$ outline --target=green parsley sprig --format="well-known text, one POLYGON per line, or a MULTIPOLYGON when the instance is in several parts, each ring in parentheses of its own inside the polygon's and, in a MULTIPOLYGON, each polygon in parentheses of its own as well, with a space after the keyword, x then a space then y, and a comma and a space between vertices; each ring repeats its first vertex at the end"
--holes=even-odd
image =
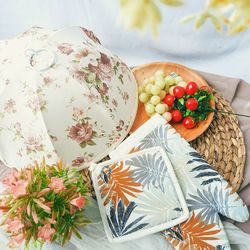
POLYGON ((186 95, 179 99, 175 99, 174 104, 174 109, 178 109, 181 113, 184 118, 190 116, 197 122, 201 121, 206 120, 210 112, 215 112, 215 109, 212 108, 210 104, 211 100, 214 100, 214 96, 208 90, 202 89, 198 89, 196 93, 192 95, 186 95), (189 98, 195 98, 198 102, 199 104, 196 110, 192 111, 186 108, 185 104, 186 102, 189 98))

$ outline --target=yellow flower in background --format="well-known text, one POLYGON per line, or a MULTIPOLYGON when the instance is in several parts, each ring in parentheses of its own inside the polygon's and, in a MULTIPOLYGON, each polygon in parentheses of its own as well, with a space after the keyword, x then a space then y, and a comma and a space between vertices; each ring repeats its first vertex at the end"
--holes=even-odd
POLYGON ((192 17, 196 19, 195 24, 195 28, 200 28, 209 18, 213 24, 218 31, 222 31, 224 26, 227 30, 228 34, 235 34, 244 31, 250 27, 250 0, 209 0, 204 10, 197 14, 192 17))
POLYGON ((121 21, 125 26, 126 27, 131 29, 132 28, 138 29, 144 32, 148 26, 149 27, 150 27, 153 34, 156 36, 158 35, 158 27, 162 19, 158 4, 161 3, 171 6, 178 6, 182 3, 181 2, 180 0, 157 0, 159 1, 151 0, 120 0, 120 4, 121 8, 120 17, 121 21))
MULTIPOLYGON (((195 20, 195 26, 198 30, 207 20, 210 20, 216 29, 216 30, 220 32, 227 29, 228 34, 235 34, 250 28, 250 0, 208 0, 204 9, 199 13, 193 14, 182 19, 182 22, 186 22, 191 20, 195 20)), ((149 26, 154 35, 158 35, 158 27, 161 22, 162 18, 159 6, 160 6, 160 3, 173 7, 182 5, 182 0, 120 0, 121 11, 120 14, 120 18, 125 27, 138 29, 144 32, 149 26)))

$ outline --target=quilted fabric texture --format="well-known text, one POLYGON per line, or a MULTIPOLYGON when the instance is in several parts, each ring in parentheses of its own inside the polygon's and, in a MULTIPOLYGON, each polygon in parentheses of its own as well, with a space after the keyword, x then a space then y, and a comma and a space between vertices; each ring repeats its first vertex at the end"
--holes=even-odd
POLYGON ((164 148, 173 166, 188 205, 190 213, 189 219, 185 222, 178 225, 172 228, 166 229, 163 233, 164 237, 177 249, 205 249, 214 250, 224 249, 222 250, 231 249, 219 215, 223 215, 236 221, 243 222, 248 220, 249 214, 246 206, 238 195, 232 189, 220 174, 212 168, 169 124, 166 124, 165 120, 160 115, 155 115, 146 123, 142 126, 126 140, 114 151, 109 156, 114 156, 123 155, 132 151, 137 151, 156 146, 160 146, 164 148))
POLYGON ((120 242, 134 239, 157 232, 185 221, 189 215, 188 208, 172 166, 163 149, 159 147, 156 147, 131 154, 98 164, 93 164, 91 168, 93 184, 105 229, 109 240, 112 242, 120 242))

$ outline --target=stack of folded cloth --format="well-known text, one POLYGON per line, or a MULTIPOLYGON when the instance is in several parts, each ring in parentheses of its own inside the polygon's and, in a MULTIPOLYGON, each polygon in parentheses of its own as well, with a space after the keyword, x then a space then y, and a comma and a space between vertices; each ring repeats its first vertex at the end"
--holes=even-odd
POLYGON ((244 222, 248 220, 249 214, 247 207, 240 198, 218 172, 213 169, 168 123, 159 115, 155 115, 130 136, 114 151, 110 154, 111 160, 91 167, 92 177, 106 233, 110 241, 123 241, 137 238, 152 233, 160 231, 176 249, 231 249, 219 214, 239 222, 244 222))

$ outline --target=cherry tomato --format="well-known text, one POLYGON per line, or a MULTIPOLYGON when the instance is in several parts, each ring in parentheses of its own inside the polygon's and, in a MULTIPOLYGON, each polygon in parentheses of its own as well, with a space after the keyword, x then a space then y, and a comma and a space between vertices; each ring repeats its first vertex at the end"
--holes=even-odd
POLYGON ((172 95, 168 94, 168 96, 167 94, 163 100, 163 102, 169 106, 172 106, 175 99, 176 98, 172 95))
POLYGON ((172 121, 174 122, 178 122, 182 120, 182 115, 180 111, 178 110, 174 110, 171 112, 172 116, 172 121))
POLYGON ((185 118, 184 117, 183 123, 184 127, 188 129, 194 128, 196 124, 195 123, 194 119, 190 116, 185 118))
POLYGON ((186 93, 190 95, 192 95, 196 93, 198 89, 198 87, 196 83, 194 82, 189 82, 186 87, 186 93))
POLYGON ((201 90, 206 90, 211 93, 212 93, 212 89, 208 86, 204 86, 206 85, 200 87, 201 90))
POLYGON ((183 87, 177 86, 173 89, 173 93, 175 97, 180 98, 184 96, 185 94, 185 89, 183 87))
POLYGON ((185 104, 186 108, 193 111, 194 110, 196 110, 199 104, 197 100, 194 98, 189 98, 186 102, 185 104))

